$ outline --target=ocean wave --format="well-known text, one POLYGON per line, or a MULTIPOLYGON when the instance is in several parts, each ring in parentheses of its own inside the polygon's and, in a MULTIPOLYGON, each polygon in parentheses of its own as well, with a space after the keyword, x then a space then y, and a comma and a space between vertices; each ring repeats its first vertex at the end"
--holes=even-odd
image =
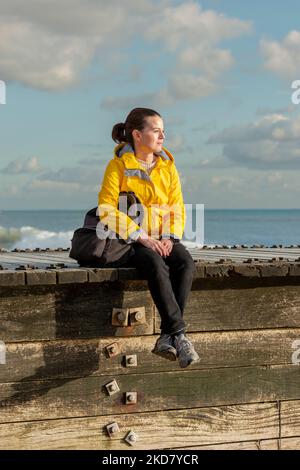
POLYGON ((31 226, 23 226, 20 228, 16 228, 12 227, 8 228, 0 226, 0 248, 4 248, 10 250, 17 248, 23 249, 28 248, 48 248, 52 249, 60 247, 67 248, 71 246, 71 241, 74 231, 61 231, 57 232, 53 231, 39 229, 31 226))

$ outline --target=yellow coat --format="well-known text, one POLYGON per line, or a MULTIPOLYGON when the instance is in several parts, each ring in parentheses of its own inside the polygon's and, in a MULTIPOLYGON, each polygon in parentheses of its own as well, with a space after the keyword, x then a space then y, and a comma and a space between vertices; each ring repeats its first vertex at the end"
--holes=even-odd
POLYGON ((134 241, 144 230, 150 236, 157 239, 168 238, 182 239, 186 218, 186 212, 183 200, 180 179, 175 164, 173 155, 164 147, 158 154, 158 161, 149 176, 137 160, 131 146, 126 143, 121 143, 114 148, 114 157, 107 165, 98 197, 99 220, 128 242, 134 241), (132 191, 141 202, 146 210, 141 227, 123 212, 118 210, 119 196, 120 191, 132 191))

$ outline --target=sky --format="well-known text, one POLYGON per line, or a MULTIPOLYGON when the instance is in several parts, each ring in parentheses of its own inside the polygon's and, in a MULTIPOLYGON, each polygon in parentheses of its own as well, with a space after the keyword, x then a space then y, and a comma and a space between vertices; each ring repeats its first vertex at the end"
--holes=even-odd
POLYGON ((124 122, 130 110, 136 107, 149 107, 159 112, 163 118, 166 137, 164 145, 173 155, 180 175, 185 203, 204 204, 205 209, 300 208, 300 105, 292 102, 292 83, 300 78, 300 6, 297 0, 274 1, 266 0, 206 0, 200 1, 140 0, 0 0, 0 80, 5 84, 5 104, 0 104, 0 209, 89 209, 96 205, 104 171, 113 154, 115 144, 111 137, 112 126, 118 122, 124 122))

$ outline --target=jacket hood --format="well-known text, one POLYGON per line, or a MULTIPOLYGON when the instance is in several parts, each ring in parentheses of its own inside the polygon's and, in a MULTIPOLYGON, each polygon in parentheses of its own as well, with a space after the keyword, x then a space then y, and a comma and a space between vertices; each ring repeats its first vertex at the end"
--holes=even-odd
MULTIPOLYGON (((121 158, 126 161, 132 160, 136 162, 134 151, 132 147, 129 143, 119 143, 114 149, 114 157, 117 158, 121 158)), ((174 164, 175 160, 172 154, 164 147, 161 148, 163 149, 159 152, 155 152, 155 155, 160 156, 164 163, 165 162, 170 162, 174 164)))

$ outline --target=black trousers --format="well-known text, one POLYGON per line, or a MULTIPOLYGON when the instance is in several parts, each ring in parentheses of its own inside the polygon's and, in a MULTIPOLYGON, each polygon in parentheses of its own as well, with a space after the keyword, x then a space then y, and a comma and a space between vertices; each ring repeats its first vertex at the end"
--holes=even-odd
POLYGON ((169 256, 163 257, 151 249, 137 242, 132 244, 132 250, 131 257, 124 263, 121 259, 113 263, 106 264, 105 267, 135 267, 138 271, 148 282, 148 286, 154 302, 157 308, 161 318, 161 333, 171 334, 185 329, 186 325, 183 319, 184 310, 186 305, 187 299, 191 289, 195 269, 195 264, 189 252, 181 242, 175 243, 169 256))

